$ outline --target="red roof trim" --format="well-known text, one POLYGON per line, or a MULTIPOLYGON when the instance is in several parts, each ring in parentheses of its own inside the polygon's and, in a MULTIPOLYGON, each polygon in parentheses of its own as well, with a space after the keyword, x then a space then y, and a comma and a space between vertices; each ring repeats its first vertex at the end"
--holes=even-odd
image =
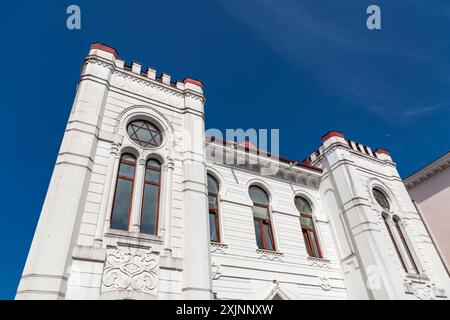
POLYGON ((119 56, 118 52, 112 47, 111 47, 99 42, 95 43, 93 43, 90 48, 92 51, 92 49, 96 49, 104 51, 110 53, 111 53, 115 56, 116 60, 119 56))
MULTIPOLYGON (((320 168, 316 168, 318 167, 311 166, 306 163, 299 161, 292 160, 282 157, 278 157, 279 162, 290 163, 295 163, 296 166, 305 168, 320 172, 324 171, 320 168)), ((233 144, 233 142, 215 138, 214 136, 210 137, 208 136, 207 135, 206 140, 213 142, 222 142, 223 145, 233 144)), ((267 155, 267 157, 272 157, 272 153, 253 147, 256 152, 257 156, 258 155, 260 154, 267 155)), ((248 150, 251 148, 246 147, 244 141, 244 144, 240 144, 244 149, 248 150)))
POLYGON ((335 131, 331 131, 326 134, 321 138, 322 142, 324 142, 328 140, 329 138, 334 137, 339 137, 344 138, 344 134, 338 131, 334 130, 335 131))
POLYGON ((388 155, 389 156, 390 156, 390 152, 388 150, 380 148, 379 148, 375 150, 375 153, 379 153, 388 155))
POLYGON ((203 88, 203 85, 201 81, 187 77, 183 81, 183 83, 191 83, 200 87, 203 88))

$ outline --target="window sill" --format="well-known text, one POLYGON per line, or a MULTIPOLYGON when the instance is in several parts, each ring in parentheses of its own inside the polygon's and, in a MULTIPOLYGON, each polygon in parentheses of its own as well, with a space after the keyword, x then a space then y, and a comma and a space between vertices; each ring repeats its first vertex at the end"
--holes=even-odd
POLYGON ((211 253, 225 253, 225 252, 228 247, 228 245, 223 243, 217 242, 211 242, 211 253))
POLYGON ((157 247, 162 247, 163 241, 163 237, 158 235, 151 235, 137 232, 120 230, 110 229, 104 234, 107 245, 145 248, 151 248, 158 252, 157 247))
POLYGON ((281 261, 284 255, 283 253, 277 251, 264 249, 258 249, 260 248, 256 249, 256 252, 258 256, 258 259, 267 259, 271 261, 276 261, 274 260, 281 261))
POLYGON ((308 256, 307 260, 309 261, 311 266, 325 268, 330 268, 331 261, 327 259, 323 258, 308 256))
POLYGON ((421 281, 429 281, 430 279, 424 274, 407 273, 406 274, 406 278, 409 279, 421 281))

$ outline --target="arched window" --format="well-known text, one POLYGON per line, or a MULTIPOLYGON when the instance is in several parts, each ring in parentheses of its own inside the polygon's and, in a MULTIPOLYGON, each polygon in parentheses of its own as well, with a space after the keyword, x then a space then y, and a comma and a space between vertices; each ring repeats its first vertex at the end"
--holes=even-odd
POLYGON ((130 213, 132 204, 132 196, 134 183, 136 163, 136 159, 133 155, 125 153, 121 156, 118 173, 111 217, 111 229, 128 230, 130 213))
POLYGON ((392 231, 388 221, 388 217, 386 213, 382 215, 384 223, 394 247, 397 254, 404 270, 406 272, 408 272, 408 270, 405 262, 395 239, 392 231))
POLYGON ((312 217, 312 208, 307 200, 297 195, 294 200, 296 206, 300 214, 300 220, 302 232, 304 239, 305 245, 309 256, 314 257, 321 258, 322 256, 320 247, 317 235, 312 217))
POLYGON ((212 175, 208 174, 207 177, 208 194, 209 214, 210 236, 210 240, 213 242, 220 242, 219 216, 218 209, 218 201, 219 183, 212 175))
POLYGON ((418 274, 420 273, 416 263, 415 262, 412 252, 406 239, 402 228, 401 227, 399 223, 400 219, 396 216, 393 217, 395 218, 393 218, 397 232, 402 242, 404 248, 407 254, 410 261, 412 267, 415 273, 418 274))
POLYGON ((273 235, 271 225, 270 215, 269 208, 269 198, 266 192, 261 188, 257 186, 250 186, 249 191, 250 198, 253 202, 253 206, 252 210, 253 212, 254 222, 256 237, 258 248, 268 250, 275 250, 273 235))
POLYGON ((374 187, 373 192, 374 197, 379 205, 387 212, 389 212, 390 208, 390 206, 389 202, 384 194, 379 190, 375 188, 374 187))
POLYGON ((144 120, 135 120, 128 124, 127 128, 127 132, 130 138, 136 143, 143 147, 147 148, 154 147, 158 147, 162 142, 162 135, 160 130, 156 126, 149 122, 144 120))
POLYGON ((159 205, 160 186, 161 170, 161 166, 160 162, 154 159, 149 159, 146 164, 144 183, 141 217, 140 232, 153 235, 157 234, 158 227, 159 205))

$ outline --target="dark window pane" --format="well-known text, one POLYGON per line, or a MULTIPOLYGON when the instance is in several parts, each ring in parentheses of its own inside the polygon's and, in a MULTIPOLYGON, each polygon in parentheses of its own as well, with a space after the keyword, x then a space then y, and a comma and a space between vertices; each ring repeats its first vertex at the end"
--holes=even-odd
POLYGON ((264 223, 263 226, 264 233, 264 237, 266 242, 266 249, 271 250, 275 249, 274 248, 270 234, 270 224, 268 223, 264 223))
POLYGON ((258 220, 256 220, 254 221, 255 229, 256 239, 258 248, 263 249, 264 249, 264 247, 262 237, 260 226, 260 224, 258 220))
POLYGON ((149 159, 147 162, 147 167, 150 168, 159 169, 161 166, 160 162, 154 159, 149 159))
POLYGON ((210 240, 213 241, 219 241, 217 231, 216 219, 216 215, 214 213, 210 213, 209 215, 210 231, 210 240))
POLYGON ((122 176, 133 178, 134 176, 134 174, 135 166, 130 165, 122 163, 120 164, 119 175, 122 176))
POLYGON ((307 230, 302 230, 303 235, 306 249, 309 256, 312 256, 312 252, 311 248, 312 249, 308 240, 307 230))
POLYGON ((252 201, 256 203, 268 205, 269 203, 269 198, 266 192, 261 188, 257 186, 250 186, 249 191, 250 199, 251 197, 252 201))
POLYGON ((133 182, 129 180, 123 179, 118 179, 116 188, 116 192, 114 200, 113 211, 112 215, 111 228, 116 229, 124 230, 128 230, 129 210, 130 210, 132 189, 133 187, 133 182))
POLYGON ((217 209, 217 198, 218 197, 214 196, 209 195, 208 198, 209 209, 217 209))
POLYGON ((269 218, 269 212, 267 208, 257 206, 253 206, 252 209, 254 218, 255 217, 267 219, 269 218))
POLYGON ((300 218, 301 226, 305 228, 311 228, 309 229, 313 228, 313 224, 312 219, 311 217, 301 216, 300 218))
POLYGON ((313 256, 318 257, 320 257, 319 249, 316 237, 314 232, 313 231, 309 231, 310 239, 313 248, 313 252, 314 250, 313 256))
POLYGON ((125 161, 131 163, 129 164, 133 164, 136 162, 136 158, 133 155, 129 154, 123 154, 121 158, 121 161, 125 161))
POLYGON ((160 179, 160 171, 155 170, 146 168, 146 173, 145 180, 150 181, 155 183, 159 183, 160 179))
POLYGON ((149 122, 141 120, 137 120, 130 123, 127 127, 127 132, 130 138, 135 142, 144 147, 154 146, 158 146, 162 143, 162 138, 160 130, 149 122))
POLYGON ((208 174, 207 177, 208 193, 212 193, 217 194, 219 191, 219 184, 215 178, 208 174))
POLYGON ((144 195, 142 211, 141 220, 141 232, 148 234, 156 235, 157 212, 158 208, 158 197, 159 187, 154 185, 149 184, 145 184, 144 191, 144 195))
POLYGON ((390 207, 389 202, 386 197, 382 192, 377 189, 373 189, 373 194, 378 204, 384 209, 388 211, 389 211, 390 207))
POLYGON ((312 210, 310 205, 308 201, 301 197, 296 197, 294 200, 295 204, 297 208, 300 213, 304 213, 311 214, 312 212, 312 210))

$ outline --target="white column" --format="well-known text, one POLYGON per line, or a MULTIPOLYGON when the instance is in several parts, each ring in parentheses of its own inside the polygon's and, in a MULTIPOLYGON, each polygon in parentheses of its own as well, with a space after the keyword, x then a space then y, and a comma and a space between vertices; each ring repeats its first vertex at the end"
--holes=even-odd
POLYGON ((172 232, 171 233, 172 223, 172 188, 173 180, 174 162, 172 158, 168 158, 166 163, 163 168, 165 175, 165 181, 166 185, 164 195, 164 214, 163 212, 164 220, 164 250, 172 252, 171 240, 172 240, 171 236, 172 232))
MULTIPOLYGON (((104 234, 110 229, 111 222, 111 218, 113 206, 113 202, 114 196, 111 197, 111 195, 114 195, 115 190, 117 181, 117 177, 120 164, 121 153, 119 151, 115 154, 113 165, 111 171, 112 171, 112 175, 109 189, 105 188, 105 192, 108 192, 108 199, 106 202, 106 207, 104 210, 104 222, 102 227, 97 231, 101 232, 101 237, 102 239, 104 234)), ((96 236, 97 239, 97 233, 96 236)))
POLYGON ((109 156, 108 165, 103 192, 99 213, 98 220, 95 233, 94 244, 95 247, 101 247, 104 231, 105 224, 105 220, 109 219, 108 215, 108 211, 110 196, 114 191, 110 190, 113 185, 114 174, 117 170, 115 164, 120 161, 115 161, 120 159, 120 154, 118 150, 118 145, 115 143, 113 143, 111 149, 110 155, 109 156))
POLYGON ((144 183, 145 167, 146 163, 145 159, 139 159, 137 165, 134 183, 132 202, 132 207, 130 221, 130 231, 135 232, 140 232, 140 224, 141 212, 143 193, 144 183))

